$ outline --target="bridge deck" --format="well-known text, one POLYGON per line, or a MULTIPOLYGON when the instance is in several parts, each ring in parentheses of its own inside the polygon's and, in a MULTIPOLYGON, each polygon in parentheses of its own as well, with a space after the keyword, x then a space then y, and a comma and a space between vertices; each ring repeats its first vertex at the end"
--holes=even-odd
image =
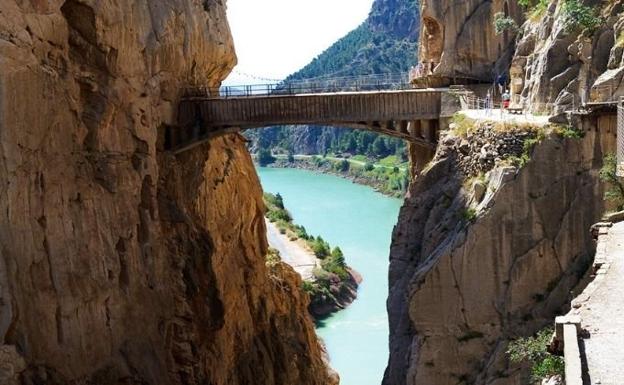
MULTIPOLYGON (((189 97, 181 100, 178 119, 180 129, 188 131, 181 142, 189 142, 216 133, 270 126, 307 124, 358 128, 408 140, 424 146, 431 146, 435 144, 437 134, 424 132, 420 126, 426 126, 425 131, 429 130, 429 124, 420 124, 424 121, 437 121, 440 117, 443 93, 448 89, 410 89, 399 90, 345 92, 233 97, 189 97)), ((181 140, 175 140, 177 146, 181 140)))

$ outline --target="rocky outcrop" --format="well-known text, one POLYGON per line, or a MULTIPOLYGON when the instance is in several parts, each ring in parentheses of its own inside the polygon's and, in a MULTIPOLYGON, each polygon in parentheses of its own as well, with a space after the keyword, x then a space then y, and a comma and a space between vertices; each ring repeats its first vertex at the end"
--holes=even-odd
POLYGON ((163 127, 175 123, 176 103, 184 86, 195 85, 217 86, 233 66, 235 58, 225 14, 225 2, 188 0, 99 2, 90 0, 34 1, 0 1, 0 181, 0 229, 0 378, 2 383, 47 384, 324 384, 337 382, 328 375, 310 318, 306 315, 307 297, 300 293, 301 282, 294 272, 281 265, 268 270, 263 259, 267 251, 260 187, 242 137, 235 135, 221 137, 178 157, 159 151, 163 127))
POLYGON ((313 291, 314 295, 311 295, 310 303, 307 309, 316 321, 327 317, 333 313, 344 309, 355 301, 357 297, 358 288, 362 281, 361 275, 356 271, 351 268, 347 268, 348 276, 344 279, 334 274, 329 277, 329 285, 328 292, 313 291))
POLYGON ((551 1, 549 6, 537 17, 527 21, 524 25, 511 68, 513 101, 535 111, 550 111, 557 113, 570 110, 586 102, 613 100, 624 95, 622 84, 624 49, 620 38, 624 32, 624 10, 622 1, 607 2, 603 5, 593 2, 587 2, 597 18, 597 25, 589 27, 571 23, 564 13, 563 1, 551 1))
POLYGON ((549 323, 567 302, 570 290, 584 273, 590 261, 593 245, 587 229, 601 216, 604 206, 601 198, 603 191, 597 175, 604 153, 614 151, 615 133, 602 129, 597 131, 595 118, 584 123, 584 139, 565 139, 551 133, 530 152, 530 161, 522 168, 508 166, 504 159, 495 166, 481 160, 482 150, 465 146, 459 138, 443 137, 435 159, 412 185, 395 229, 391 249, 389 311, 391 334, 389 363, 384 380, 385 385, 515 384, 526 383, 525 371, 509 363, 505 352, 509 339, 530 335, 549 323), (470 173, 476 163, 486 172, 482 188, 477 189, 470 173))
POLYGON ((511 17, 520 25, 523 17, 523 11, 516 0, 472 0, 459 2, 427 0, 421 2, 421 26, 419 52, 419 60, 423 63, 434 63, 435 67, 433 74, 437 77, 448 80, 455 79, 493 81, 497 75, 506 71, 513 51, 515 34, 512 30, 496 36, 494 28, 494 17, 498 12, 511 17))

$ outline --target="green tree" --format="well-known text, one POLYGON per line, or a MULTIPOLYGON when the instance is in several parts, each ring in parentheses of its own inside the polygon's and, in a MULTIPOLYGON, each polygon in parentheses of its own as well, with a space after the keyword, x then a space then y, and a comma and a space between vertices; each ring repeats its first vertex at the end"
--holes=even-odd
POLYGON ((258 161, 259 165, 263 167, 268 165, 274 163, 276 159, 273 156, 270 150, 265 148, 264 149, 260 149, 258 153, 258 161))
POLYGON ((350 163, 345 159, 342 160, 336 163, 336 170, 342 172, 347 172, 350 168, 350 163))
POLYGON ((317 257, 322 259, 330 255, 330 251, 328 243, 324 241, 322 237, 318 236, 319 237, 316 237, 312 243, 312 249, 314 253, 317 257))
POLYGON ((380 136, 377 136, 373 142, 373 154, 379 158, 384 157, 386 156, 388 151, 384 138, 380 136))

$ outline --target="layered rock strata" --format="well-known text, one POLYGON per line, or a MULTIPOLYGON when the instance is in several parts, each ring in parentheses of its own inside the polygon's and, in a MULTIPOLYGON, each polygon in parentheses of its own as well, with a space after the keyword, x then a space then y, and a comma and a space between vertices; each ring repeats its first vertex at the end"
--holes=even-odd
POLYGON ((186 86, 218 86, 236 62, 225 14, 225 2, 188 0, 99 2, 92 0, 0 1, 0 181, 0 299, 0 378, 2 383, 44 384, 325 384, 337 381, 329 378, 310 318, 306 315, 307 299, 300 291, 301 282, 294 272, 281 264, 268 271, 263 260, 267 250, 260 186, 242 137, 234 135, 219 138, 177 157, 159 151, 159 137, 166 125, 175 124, 177 100, 186 86))

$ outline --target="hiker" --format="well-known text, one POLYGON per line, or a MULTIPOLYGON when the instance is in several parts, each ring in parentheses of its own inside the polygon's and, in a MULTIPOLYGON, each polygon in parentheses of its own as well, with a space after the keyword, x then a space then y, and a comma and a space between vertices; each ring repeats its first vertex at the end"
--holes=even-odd
POLYGON ((500 93, 502 94, 506 87, 508 78, 507 77, 506 73, 503 73, 498 76, 496 80, 496 84, 498 85, 500 93))
POLYGON ((486 114, 488 117, 490 114, 491 103, 492 101, 491 92, 489 89, 486 96, 485 104, 486 114))
POLYGON ((510 90, 505 90, 505 91, 502 96, 503 105, 503 109, 508 109, 510 104, 511 97, 509 91, 510 90))

